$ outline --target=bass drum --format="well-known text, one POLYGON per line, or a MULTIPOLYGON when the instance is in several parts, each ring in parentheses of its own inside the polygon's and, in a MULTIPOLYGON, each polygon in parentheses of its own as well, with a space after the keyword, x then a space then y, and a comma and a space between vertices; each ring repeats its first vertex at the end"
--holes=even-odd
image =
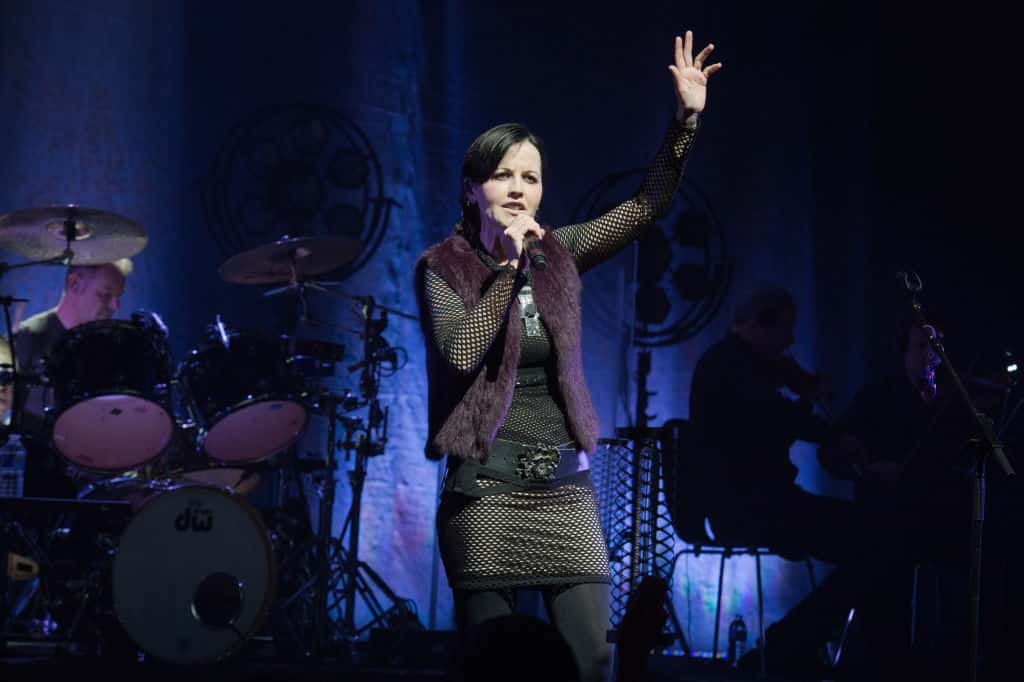
POLYGON ((220 661, 238 650, 262 625, 271 606, 276 584, 276 566, 272 545, 259 513, 237 496, 219 488, 185 485, 150 498, 129 523, 121 538, 114 561, 112 577, 114 611, 129 636, 143 651, 162 661, 180 664, 202 664, 220 661))

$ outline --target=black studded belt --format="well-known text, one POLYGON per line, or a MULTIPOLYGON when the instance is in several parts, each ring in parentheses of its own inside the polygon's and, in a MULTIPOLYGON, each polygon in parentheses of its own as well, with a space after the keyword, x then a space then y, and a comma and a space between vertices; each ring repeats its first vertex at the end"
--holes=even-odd
POLYGON ((482 469, 491 469, 524 481, 543 483, 574 474, 586 468, 586 459, 580 457, 578 447, 574 442, 556 446, 540 444, 534 445, 527 445, 495 438, 491 446, 490 457, 482 469))

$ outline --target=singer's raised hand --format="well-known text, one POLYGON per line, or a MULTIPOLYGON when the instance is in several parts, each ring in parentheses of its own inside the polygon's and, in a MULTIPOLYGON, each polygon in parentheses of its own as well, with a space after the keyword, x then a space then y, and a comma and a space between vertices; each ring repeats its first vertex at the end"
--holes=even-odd
POLYGON ((720 62, 706 66, 704 64, 714 49, 714 45, 710 43, 700 51, 696 57, 692 56, 693 44, 692 31, 686 31, 683 38, 675 37, 675 64, 667 66, 674 80, 678 103, 677 118, 681 121, 696 113, 703 111, 706 103, 708 78, 723 67, 720 62))

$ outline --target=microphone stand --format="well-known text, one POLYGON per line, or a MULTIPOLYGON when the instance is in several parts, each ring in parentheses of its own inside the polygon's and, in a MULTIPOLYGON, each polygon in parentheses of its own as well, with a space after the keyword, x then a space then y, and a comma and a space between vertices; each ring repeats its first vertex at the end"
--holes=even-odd
POLYGON ((922 308, 915 295, 924 287, 917 273, 900 273, 899 275, 909 296, 909 304, 916 321, 928 334, 930 344, 941 360, 963 402, 976 422, 981 437, 971 441, 978 446, 972 484, 971 513, 971 529, 968 598, 968 682, 975 682, 977 678, 979 653, 979 634, 982 543, 985 517, 985 469, 987 456, 991 454, 1005 475, 1010 478, 1016 477, 1016 473, 1006 456, 1002 444, 994 431, 992 419, 977 409, 970 395, 948 357, 944 347, 935 330, 925 317, 922 308))

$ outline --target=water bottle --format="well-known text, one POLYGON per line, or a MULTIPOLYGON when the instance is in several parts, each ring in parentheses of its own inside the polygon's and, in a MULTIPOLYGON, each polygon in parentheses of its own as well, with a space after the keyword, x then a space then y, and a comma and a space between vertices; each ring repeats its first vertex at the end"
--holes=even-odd
POLYGON ((730 624, 728 632, 728 660, 734 666, 736 666, 740 657, 744 655, 748 635, 746 626, 741 615, 737 615, 730 624))
MULTIPOLYGON (((0 497, 21 497, 23 493, 25 461, 25 449, 21 441, 20 435, 11 433, 7 437, 6 442, 0 443, 0 497)), ((0 424, 0 438, 2 438, 2 431, 4 427, 0 424)))

